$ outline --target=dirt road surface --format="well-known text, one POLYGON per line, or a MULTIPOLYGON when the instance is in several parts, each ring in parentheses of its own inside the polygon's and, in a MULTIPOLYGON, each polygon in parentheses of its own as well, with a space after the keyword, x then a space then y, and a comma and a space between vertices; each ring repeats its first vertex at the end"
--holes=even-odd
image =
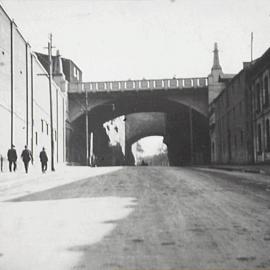
POLYGON ((0 208, 0 235, 1 240, 0 249, 0 269, 77 269, 101 270, 110 269, 132 270, 207 269, 270 269, 270 180, 268 176, 191 168, 139 167, 127 167, 113 172, 77 181, 15 199, 9 202, 2 202, 0 208), (23 248, 23 254, 19 254, 23 248))

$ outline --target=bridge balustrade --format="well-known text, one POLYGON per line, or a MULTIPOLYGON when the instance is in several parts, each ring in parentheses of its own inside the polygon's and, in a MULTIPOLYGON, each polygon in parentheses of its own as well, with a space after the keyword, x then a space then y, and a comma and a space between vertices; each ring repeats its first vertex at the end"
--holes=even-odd
POLYGON ((116 81, 95 82, 77 83, 69 83, 69 92, 83 92, 86 90, 89 92, 104 92, 125 91, 129 91, 152 90, 161 90, 174 89, 193 88, 197 88, 206 87, 208 84, 207 78, 199 77, 201 78, 177 78, 169 79, 147 80, 146 79, 140 80, 116 81))

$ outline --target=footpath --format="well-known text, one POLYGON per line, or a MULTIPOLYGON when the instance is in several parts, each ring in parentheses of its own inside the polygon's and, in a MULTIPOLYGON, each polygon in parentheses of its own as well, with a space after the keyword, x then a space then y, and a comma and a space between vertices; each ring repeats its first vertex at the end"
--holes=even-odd
POLYGON ((77 181, 100 175, 112 172, 121 169, 121 167, 93 167, 95 168, 84 166, 68 166, 64 165, 56 167, 56 169, 53 173, 48 166, 48 170, 46 173, 42 173, 40 168, 30 165, 28 175, 23 170, 19 170, 15 172, 0 172, 0 202, 13 199, 33 193, 45 190, 77 181))
POLYGON ((225 164, 227 165, 212 165, 204 166, 204 167, 212 169, 216 169, 230 171, 235 171, 247 173, 253 173, 265 175, 269 175, 270 177, 270 165, 265 165, 261 164, 257 165, 229 165, 225 164))

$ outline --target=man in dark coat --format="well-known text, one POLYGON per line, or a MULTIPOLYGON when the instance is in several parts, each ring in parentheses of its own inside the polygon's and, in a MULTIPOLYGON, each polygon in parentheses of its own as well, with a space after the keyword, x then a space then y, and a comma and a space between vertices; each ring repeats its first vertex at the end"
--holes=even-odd
POLYGON ((42 172, 45 173, 47 169, 47 165, 48 159, 44 146, 41 151, 39 156, 41 164, 42 172))
POLYGON ((28 148, 26 144, 25 146, 25 148, 22 152, 21 157, 23 161, 25 169, 25 172, 28 173, 28 169, 30 160, 32 161, 33 160, 32 155, 32 154, 28 148))
POLYGON ((9 169, 10 173, 12 170, 12 163, 13 165, 13 170, 15 173, 17 166, 16 162, 17 160, 17 153, 14 145, 11 145, 11 149, 9 149, 7 155, 9 163, 9 169))

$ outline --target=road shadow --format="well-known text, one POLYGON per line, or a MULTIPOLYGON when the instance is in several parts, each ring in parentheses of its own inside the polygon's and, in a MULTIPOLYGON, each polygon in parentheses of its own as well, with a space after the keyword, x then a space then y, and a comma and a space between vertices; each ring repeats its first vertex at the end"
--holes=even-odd
POLYGON ((88 177, 87 178, 70 183, 47 189, 42 191, 36 192, 9 200, 4 201, 7 202, 15 202, 30 201, 53 200, 57 200, 74 198, 105 197, 109 196, 132 197, 136 197, 132 191, 129 187, 125 185, 125 180, 128 169, 124 168, 119 171, 116 171, 109 173, 101 175, 88 177))

